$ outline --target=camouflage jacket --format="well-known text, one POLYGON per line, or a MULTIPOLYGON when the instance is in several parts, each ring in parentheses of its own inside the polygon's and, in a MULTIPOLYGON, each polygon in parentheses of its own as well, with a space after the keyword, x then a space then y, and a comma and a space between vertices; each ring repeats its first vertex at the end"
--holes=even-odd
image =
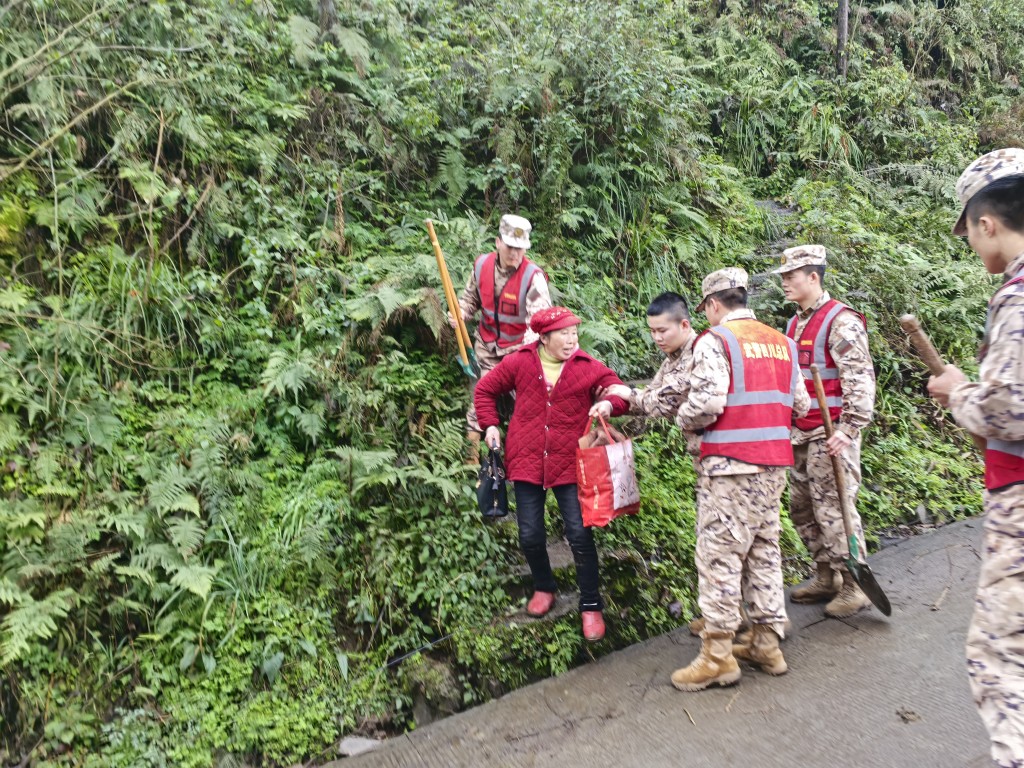
MULTIPOLYGON (((843 311, 834 318, 828 338, 829 351, 838 367, 843 396, 842 413, 835 427, 855 441, 872 419, 876 389, 876 385, 866 329, 853 312, 843 311)), ((817 302, 807 310, 799 311, 796 332, 798 338, 816 310, 832 299, 825 291, 817 302)), ((824 426, 807 432, 794 427, 792 434, 793 443, 798 445, 825 438, 824 426)))
MULTIPOLYGON (((705 334, 694 344, 689 394, 676 413, 676 424, 685 431, 696 432, 714 423, 725 407, 731 379, 731 364, 722 342, 713 334, 705 334)), ((709 456, 701 459, 701 471, 709 476, 747 474, 765 471, 766 467, 752 464, 721 456, 709 456)), ((794 418, 807 414, 811 402, 805 386, 799 386, 794 393, 794 418)), ((743 319, 756 319, 753 312, 748 309, 737 309, 728 313, 721 322, 743 319)))
POLYGON ((691 332, 690 336, 680 348, 665 358, 656 374, 647 386, 642 389, 632 389, 629 399, 631 414, 643 414, 652 417, 672 419, 683 401, 685 401, 689 392, 689 380, 696 334, 691 332))
MULTIPOLYGON (((985 339, 982 348, 978 382, 962 382, 950 392, 949 406, 955 420, 968 431, 983 437, 1011 441, 1024 440, 1024 284, 1019 283, 996 292, 990 305, 985 339)), ((1007 281, 1024 270, 1024 252, 1010 262, 1004 274, 1007 281)))
MULTIPOLYGON (((538 273, 532 280, 526 296, 527 326, 535 313, 552 306, 548 283, 543 274, 538 273)), ((472 318, 481 309, 481 301, 475 275, 475 270, 471 269, 463 292, 458 301, 465 318, 472 318)), ((538 335, 528 327, 519 346, 505 348, 499 347, 496 342, 489 344, 481 340, 479 326, 475 334, 477 343, 492 349, 498 357, 503 357, 539 339, 538 335)), ((501 268, 500 260, 495 258, 495 295, 501 291, 515 272, 515 270, 501 268)))

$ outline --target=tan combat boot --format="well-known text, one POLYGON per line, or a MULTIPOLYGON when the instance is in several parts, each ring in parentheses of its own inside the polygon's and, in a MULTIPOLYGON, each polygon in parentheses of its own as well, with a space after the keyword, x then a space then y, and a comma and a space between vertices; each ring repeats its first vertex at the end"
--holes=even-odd
MULTIPOLYGON (((697 617, 688 624, 688 629, 691 635, 697 637, 701 637, 703 631, 705 626, 705 621, 704 617, 697 617)), ((751 625, 745 621, 736 636, 737 643, 741 644, 745 644, 749 643, 751 631, 751 625)))
MULTIPOLYGON (((701 637, 705 626, 705 617, 699 617, 692 620, 688 625, 688 630, 690 634, 696 637, 701 637)), ((751 629, 751 623, 744 609, 742 612, 742 620, 737 637, 737 642, 746 642, 746 640, 741 639, 744 635, 748 637, 751 629)))
POLYGON ((795 603, 814 603, 829 600, 835 597, 842 587, 842 583, 838 574, 833 571, 831 564, 819 562, 817 566, 817 572, 813 580, 805 586, 793 590, 790 595, 790 600, 795 603))
POLYGON ((701 691, 712 685, 727 686, 737 682, 741 676, 741 671, 732 653, 732 640, 734 633, 730 631, 716 631, 705 629, 702 638, 702 645, 699 655, 686 667, 675 671, 670 678, 674 687, 682 691, 701 691))
POLYGON ((847 570, 842 571, 843 586, 838 595, 827 604, 825 608, 826 615, 836 618, 844 618, 849 617, 870 606, 871 601, 855 582, 852 576, 847 570))
POLYGON ((467 438, 470 444, 467 452, 466 463, 469 465, 479 465, 480 461, 479 453, 482 436, 480 431, 467 431, 467 438))
MULTIPOLYGON (((753 636, 753 629, 756 625, 749 623, 749 619, 745 619, 745 623, 737 633, 735 639, 735 644, 742 645, 749 645, 753 636)), ((791 633, 792 625, 790 619, 785 619, 783 626, 784 637, 788 637, 791 633)))
POLYGON ((782 675, 788 671, 788 666, 779 647, 779 637, 770 625, 754 624, 749 643, 733 645, 732 651, 735 658, 757 666, 763 671, 772 675, 782 675))

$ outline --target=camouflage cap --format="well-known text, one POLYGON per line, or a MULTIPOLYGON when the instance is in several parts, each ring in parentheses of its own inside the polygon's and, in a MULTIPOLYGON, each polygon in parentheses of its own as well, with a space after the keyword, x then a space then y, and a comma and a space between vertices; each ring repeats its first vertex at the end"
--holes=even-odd
POLYGON ((694 311, 703 311, 707 298, 711 295, 718 292, 734 288, 748 288, 748 274, 744 269, 735 267, 721 269, 709 274, 702 280, 702 299, 694 311))
POLYGON ((826 251, 823 245, 809 244, 801 245, 785 249, 780 259, 781 266, 772 273, 781 274, 806 266, 826 266, 826 251))
POLYGON ((532 225, 526 218, 510 214, 502 215, 499 227, 499 234, 503 242, 513 248, 529 249, 531 247, 530 236, 532 225))
POLYGON ((1015 175, 1024 175, 1024 149, 1016 148, 1005 148, 985 154, 974 161, 963 171, 956 184, 956 193, 961 206, 961 213, 952 231, 954 235, 962 236, 966 234, 966 206, 974 195, 996 180, 1015 175))

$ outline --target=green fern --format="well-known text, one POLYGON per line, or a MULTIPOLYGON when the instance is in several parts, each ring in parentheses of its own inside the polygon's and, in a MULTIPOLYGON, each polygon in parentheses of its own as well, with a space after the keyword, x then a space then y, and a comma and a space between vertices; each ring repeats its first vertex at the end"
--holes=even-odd
POLYGON ((206 598, 212 587, 219 568, 199 565, 182 563, 175 566, 171 571, 171 583, 176 586, 193 594, 202 599, 206 598))
POLYGON ((29 598, 20 600, 4 618, 0 628, 0 668, 7 667, 29 651, 33 639, 48 640, 58 632, 58 621, 64 619, 80 599, 73 589, 62 589, 49 593, 42 601, 29 598))

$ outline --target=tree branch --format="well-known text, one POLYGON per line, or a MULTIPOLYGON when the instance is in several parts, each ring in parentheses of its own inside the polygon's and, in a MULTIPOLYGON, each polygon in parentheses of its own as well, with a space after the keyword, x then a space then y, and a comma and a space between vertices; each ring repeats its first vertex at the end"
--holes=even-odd
POLYGON ((46 139, 11 169, 0 167, 0 182, 19 172, 23 169, 82 121, 117 97, 144 81, 137 79, 109 94, 99 101, 80 113, 68 123, 46 139))
POLYGON ((116 0, 88 14, 62 31, 58 36, 44 45, 33 53, 14 62, 0 73, 0 81, 4 81, 15 71, 46 54, 49 50, 58 45, 72 32, 96 16, 118 4, 116 0))

